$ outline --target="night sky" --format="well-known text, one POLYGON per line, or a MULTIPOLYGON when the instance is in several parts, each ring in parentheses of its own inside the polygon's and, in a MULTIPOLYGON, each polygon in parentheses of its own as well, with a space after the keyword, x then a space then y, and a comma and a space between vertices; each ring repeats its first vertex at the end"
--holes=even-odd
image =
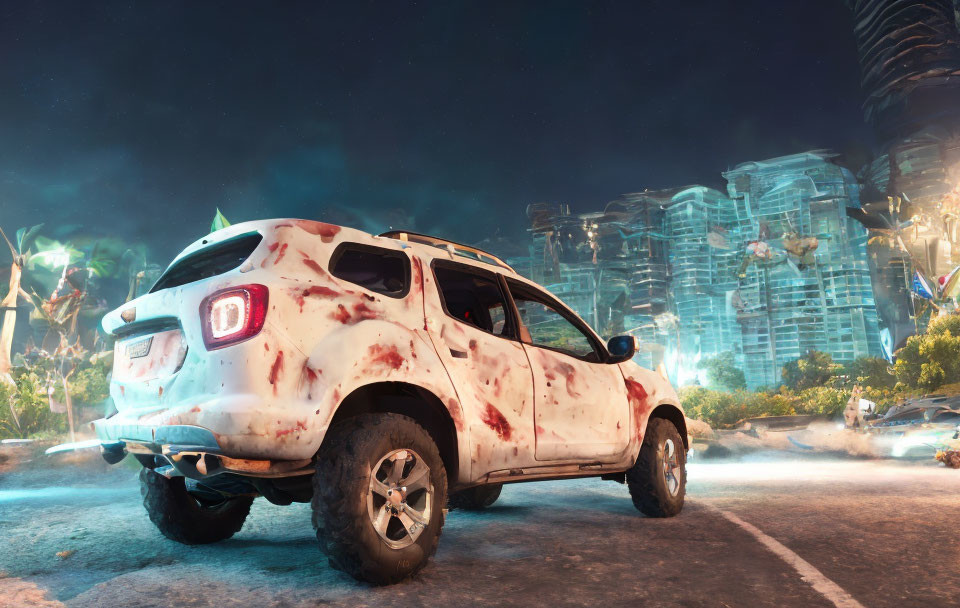
POLYGON ((490 236, 523 237, 528 202, 569 202, 576 211, 595 210, 621 193, 699 183, 723 188, 720 172, 740 162, 824 147, 847 153, 853 164, 863 161, 871 139, 861 113, 862 96, 850 15, 840 0, 705 2, 427 2, 272 3, 212 2, 37 3, 20 0, 0 3, 0 226, 7 229, 47 221, 49 235, 112 234, 146 241, 162 263, 207 231, 217 205, 231 221, 284 216, 323 219, 370 230, 405 227, 473 243, 490 236))

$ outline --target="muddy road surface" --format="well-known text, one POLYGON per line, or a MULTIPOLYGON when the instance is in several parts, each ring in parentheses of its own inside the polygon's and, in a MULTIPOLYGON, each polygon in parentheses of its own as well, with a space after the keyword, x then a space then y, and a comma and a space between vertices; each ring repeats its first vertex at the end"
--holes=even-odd
POLYGON ((198 606, 486 606, 908 606, 955 605, 960 594, 960 536, 955 532, 960 508, 960 472, 923 462, 815 458, 777 452, 690 463, 687 506, 679 517, 664 520, 646 519, 634 509, 624 486, 609 481, 579 480, 506 486, 498 503, 482 513, 450 512, 436 558, 415 580, 383 589, 360 584, 330 568, 316 546, 308 505, 276 506, 258 498, 241 533, 221 544, 191 547, 165 540, 148 520, 141 503, 135 469, 124 464, 112 467, 79 455, 50 459, 25 448, 3 448, 7 459, 0 467, 0 606, 198 606))

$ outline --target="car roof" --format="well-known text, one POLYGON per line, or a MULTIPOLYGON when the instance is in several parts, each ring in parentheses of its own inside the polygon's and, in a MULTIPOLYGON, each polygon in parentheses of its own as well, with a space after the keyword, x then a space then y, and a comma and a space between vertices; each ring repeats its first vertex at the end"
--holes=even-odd
POLYGON ((382 233, 377 236, 396 239, 405 242, 421 244, 443 250, 450 254, 471 260, 495 266, 502 270, 506 270, 513 274, 517 274, 515 270, 500 258, 484 250, 469 245, 465 245, 448 239, 409 231, 395 230, 382 233))
MULTIPOLYGON (((348 240, 372 245, 383 244, 387 241, 401 248, 410 248, 427 261, 434 259, 447 260, 489 271, 499 272, 548 294, 580 319, 602 343, 597 331, 560 298, 545 287, 521 275, 499 257, 472 246, 460 244, 449 240, 408 231, 398 230, 389 231, 378 235, 350 227, 336 225, 342 229, 341 235, 348 240)), ((172 261, 171 265, 182 258, 206 246, 252 231, 270 232, 278 227, 287 225, 291 222, 302 221, 296 218, 274 218, 270 219, 242 222, 203 236, 189 245, 172 261)))

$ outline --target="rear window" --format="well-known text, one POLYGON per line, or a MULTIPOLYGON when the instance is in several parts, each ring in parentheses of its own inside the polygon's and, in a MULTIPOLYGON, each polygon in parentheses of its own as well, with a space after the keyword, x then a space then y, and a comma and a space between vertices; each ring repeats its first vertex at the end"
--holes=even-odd
POLYGON ((405 296, 409 288, 410 276, 410 266, 408 257, 401 252, 357 244, 348 243, 340 245, 331 258, 330 271, 333 276, 360 286, 370 291, 397 298, 405 296))
POLYGON ((251 232, 217 243, 186 256, 168 268, 151 289, 150 293, 195 282, 221 274, 237 268, 252 254, 263 238, 260 233, 251 232))

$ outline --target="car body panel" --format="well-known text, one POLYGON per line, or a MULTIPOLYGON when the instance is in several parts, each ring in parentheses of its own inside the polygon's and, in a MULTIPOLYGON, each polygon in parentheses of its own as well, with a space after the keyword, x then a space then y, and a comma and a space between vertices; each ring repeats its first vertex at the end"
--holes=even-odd
POLYGON ((616 365, 587 362, 566 354, 525 344, 524 348, 529 358, 534 375, 535 397, 536 458, 540 461, 554 461, 560 459, 574 459, 579 461, 609 463, 618 461, 630 443, 630 413, 627 400, 627 394, 620 370, 616 365))

